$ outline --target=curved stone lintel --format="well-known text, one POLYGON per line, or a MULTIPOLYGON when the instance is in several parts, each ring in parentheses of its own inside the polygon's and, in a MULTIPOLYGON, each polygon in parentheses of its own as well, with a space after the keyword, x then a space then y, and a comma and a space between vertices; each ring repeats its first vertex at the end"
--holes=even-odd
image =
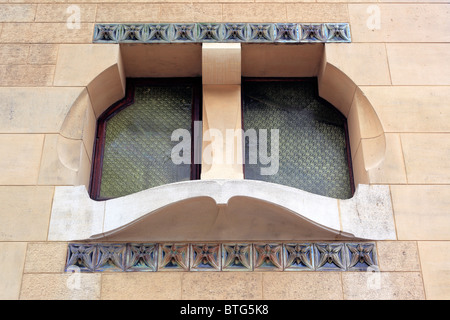
POLYGON ((185 241, 190 240, 216 241, 214 240, 306 240, 310 239, 333 240, 339 238, 362 238, 376 240, 396 239, 390 195, 388 186, 360 186, 352 199, 342 200, 324 197, 293 188, 275 184, 251 180, 199 180, 171 184, 149 189, 123 197, 100 202, 90 199, 84 186, 70 187, 56 187, 49 232, 49 240, 81 240, 92 238, 139 240, 185 241))

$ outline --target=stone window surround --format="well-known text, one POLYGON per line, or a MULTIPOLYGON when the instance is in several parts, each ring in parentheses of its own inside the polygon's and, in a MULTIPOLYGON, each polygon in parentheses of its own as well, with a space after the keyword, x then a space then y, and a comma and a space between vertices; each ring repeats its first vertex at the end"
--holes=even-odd
MULTIPOLYGON (((255 60, 255 55, 261 48, 256 44, 232 44, 233 50, 238 50, 243 74, 267 76, 281 72, 270 57, 284 51, 286 63, 300 63, 296 68, 300 74, 318 77, 319 95, 330 102, 348 118, 356 188, 355 197, 345 200, 327 198, 284 186, 240 179, 209 179, 171 184, 147 190, 121 198, 101 202, 90 199, 86 188, 90 170, 80 164, 70 168, 78 173, 71 183, 55 188, 48 239, 56 241, 70 241, 90 239, 122 239, 126 241, 170 241, 275 240, 284 241, 306 239, 312 240, 361 239, 381 240, 396 239, 389 186, 371 184, 371 171, 381 168, 385 155, 386 143, 382 126, 372 106, 358 86, 327 59, 327 44, 288 45, 264 45, 268 53, 255 60), (182 213, 187 203, 187 208, 215 207, 217 212, 212 216, 198 210, 187 219, 182 213), (144 235, 138 233, 134 239, 129 230, 140 230, 139 223, 146 226, 153 226, 154 233, 144 235), (263 214, 258 214, 258 208, 262 205, 268 210, 263 214), (174 213, 180 224, 169 223, 174 213), (240 209, 244 205, 248 210, 236 212, 236 204, 240 209), (262 221, 270 222, 270 229, 266 226, 262 221), (256 213, 261 222, 255 221, 256 213)), ((65 139, 85 139, 71 134, 77 128, 95 125, 95 119, 81 119, 78 111, 86 106, 91 109, 96 119, 105 109, 125 95, 125 77, 147 72, 151 76, 180 76, 179 72, 184 72, 189 76, 199 67, 202 75, 201 61, 189 61, 207 53, 207 45, 180 44, 178 55, 183 54, 185 58, 181 65, 191 65, 184 71, 180 71, 179 56, 171 57, 167 52, 176 55, 168 45, 150 45, 93 44, 89 45, 61 45, 55 75, 54 86, 72 86, 85 88, 70 110, 60 131, 60 144, 65 145, 65 139), (157 59, 172 59, 177 61, 172 66, 162 63, 158 70, 156 62, 147 68, 139 68, 139 64, 153 50, 152 55, 157 59)), ((62 166, 72 152, 69 147, 57 147, 62 166)))

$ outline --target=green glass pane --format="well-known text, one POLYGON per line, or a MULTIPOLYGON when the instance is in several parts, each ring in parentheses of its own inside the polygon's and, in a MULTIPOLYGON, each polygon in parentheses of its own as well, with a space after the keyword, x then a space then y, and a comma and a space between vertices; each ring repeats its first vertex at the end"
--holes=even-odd
POLYGON ((153 187, 175 182, 190 180, 190 164, 174 164, 171 157, 172 148, 180 141, 171 141, 171 136, 174 130, 182 128, 191 131, 192 108, 192 88, 188 86, 171 86, 155 87, 136 87, 135 92, 134 104, 124 109, 107 121, 101 185, 100 198, 113 198, 130 194, 153 187))
POLYGON ((267 149, 267 155, 271 155, 271 140, 270 129, 279 129, 279 164, 278 173, 271 175, 261 175, 261 167, 270 167, 270 164, 262 164, 258 155, 258 164, 249 164, 250 139, 246 139, 245 148, 245 178, 271 182, 293 187, 324 196, 344 199, 352 196, 345 136, 345 124, 346 120, 335 108, 319 98, 317 94, 317 84, 312 81, 249 81, 244 83, 243 115, 245 130, 254 129, 259 133, 259 129, 267 129, 267 147, 259 144, 260 138, 257 143, 259 148, 267 149))

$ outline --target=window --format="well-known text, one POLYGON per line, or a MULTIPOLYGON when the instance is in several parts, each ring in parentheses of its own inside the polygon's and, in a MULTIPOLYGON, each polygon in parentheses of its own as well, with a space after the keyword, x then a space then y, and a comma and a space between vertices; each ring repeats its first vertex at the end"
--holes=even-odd
MULTIPOLYGON (((258 146, 258 150, 267 150, 268 155, 271 146, 270 139, 270 129, 278 129, 279 143, 279 158, 278 171, 273 174, 261 174, 261 170, 265 165, 259 156, 257 163, 251 163, 249 156, 253 142, 249 139, 245 139, 245 151, 244 174, 245 178, 276 183, 293 187, 324 196, 344 199, 352 197, 354 191, 346 119, 337 109, 318 96, 317 78, 299 79, 283 79, 245 78, 242 83, 243 126, 245 131, 252 129, 261 134, 260 129, 267 130, 267 144, 258 146)), ((258 145, 262 140, 259 135, 257 141, 258 145)))
POLYGON ((165 184, 199 178, 200 166, 193 163, 175 165, 171 159, 171 151, 178 141, 171 141, 171 135, 174 130, 182 128, 192 133, 194 122, 201 119, 201 80, 196 78, 179 78, 175 79, 128 79, 126 96, 103 113, 98 120, 94 163, 90 189, 92 199, 102 200, 119 197, 157 186, 165 184))

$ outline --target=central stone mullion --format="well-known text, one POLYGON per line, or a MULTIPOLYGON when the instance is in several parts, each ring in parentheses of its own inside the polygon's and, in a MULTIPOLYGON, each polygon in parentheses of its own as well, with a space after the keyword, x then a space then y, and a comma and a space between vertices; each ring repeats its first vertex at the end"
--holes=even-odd
POLYGON ((202 155, 202 170, 201 179, 243 179, 244 175, 243 167, 241 105, 241 45, 237 43, 203 43, 202 48, 202 72, 203 94, 203 132, 202 155))

